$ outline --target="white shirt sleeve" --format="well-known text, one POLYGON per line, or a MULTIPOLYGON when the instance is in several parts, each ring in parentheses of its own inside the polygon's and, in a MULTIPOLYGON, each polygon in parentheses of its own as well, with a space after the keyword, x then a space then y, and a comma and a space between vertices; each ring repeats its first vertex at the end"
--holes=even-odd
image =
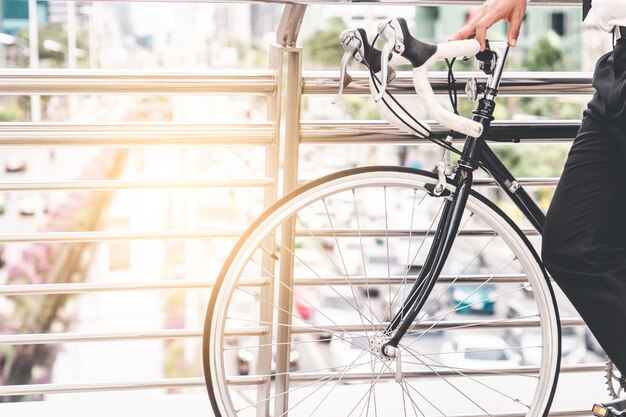
POLYGON ((603 30, 609 32, 613 29, 614 26, 626 26, 626 0, 592 0, 592 7, 586 20, 591 17, 594 23, 603 30))

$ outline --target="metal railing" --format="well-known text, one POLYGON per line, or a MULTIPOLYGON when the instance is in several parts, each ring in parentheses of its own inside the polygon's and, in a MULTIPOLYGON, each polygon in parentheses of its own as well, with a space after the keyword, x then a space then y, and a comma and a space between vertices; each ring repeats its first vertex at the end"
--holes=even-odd
MULTIPOLYGON (((298 178, 299 145, 384 143, 389 144, 423 143, 380 121, 303 121, 300 114, 302 95, 331 95, 337 91, 338 77, 336 73, 302 71, 302 50, 295 45, 307 4, 344 2, 310 0, 290 2, 285 8, 274 46, 270 46, 270 69, 251 71, 217 71, 187 72, 108 70, 52 70, 30 69, 0 70, 0 95, 139 94, 233 94, 266 96, 268 104, 267 120, 259 123, 205 124, 161 123, 0 123, 0 147, 145 147, 190 145, 257 146, 265 148, 264 176, 253 178, 201 179, 39 181, 0 183, 0 191, 101 190, 215 188, 260 188, 264 190, 263 206, 267 207, 281 195, 293 190, 302 180, 298 178)), ((93 242, 159 239, 219 239, 239 237, 243 229, 214 229, 201 230, 98 231, 22 233, 0 233, 0 242, 93 242)), ((103 292, 210 289, 215 281, 211 279, 104 283, 61 283, 10 285, 0 287, 0 296, 37 296, 67 294, 87 294, 103 292)), ((104 341, 129 341, 163 339, 198 338, 203 334, 200 328, 181 328, 123 332, 97 332, 31 333, 0 335, 0 345, 59 344, 104 341)), ((501 95, 579 95, 592 93, 589 73, 508 73, 502 80, 501 95)), ((0 396, 199 387, 204 385, 202 378, 171 378, 158 380, 64 384, 40 384, 0 386, 0 396)), ((489 134, 495 139, 514 136, 523 143, 566 143, 572 141, 580 123, 568 121, 495 122, 489 134)), ((366 73, 355 73, 344 94, 369 95, 366 73)), ((411 94, 413 90, 409 74, 399 73, 392 87, 394 93, 411 94)), ((560 372, 597 372, 604 369, 604 364, 564 365, 560 372)), ((436 93, 447 93, 447 74, 434 72, 430 79, 436 93)), ((519 181, 527 186, 555 186, 558 178, 524 178, 519 181)), ((579 0, 531 1, 530 5, 579 5, 579 0)), ((375 3, 433 4, 427 0, 379 0, 375 3)), ((456 73, 457 87, 462 91, 468 78, 476 73, 456 73)), ((435 4, 479 4, 477 0, 443 0, 435 4)), ((563 326, 584 326, 580 318, 563 318, 563 326)), ((587 410, 554 411, 553 415, 587 415, 587 410)), ((474 182, 480 186, 494 187, 496 183, 490 179, 478 179, 474 182)), ((466 275, 460 281, 484 282, 485 277, 466 275)), ((512 282, 521 277, 504 276, 495 278, 512 282)), ((250 278, 249 285, 257 286, 266 284, 250 278)), ((445 129, 433 124, 433 131, 442 133, 445 129)), ((524 229, 528 235, 537 235, 535 229, 524 229)), ((531 326, 537 323, 520 321, 519 325, 531 326)), ((297 331, 316 331, 309 327, 297 331)), ((307 285, 320 284, 318 280, 307 285)), ((312 231, 321 235, 325 231, 312 231)), ((282 3, 272 0, 265 3, 282 3)))

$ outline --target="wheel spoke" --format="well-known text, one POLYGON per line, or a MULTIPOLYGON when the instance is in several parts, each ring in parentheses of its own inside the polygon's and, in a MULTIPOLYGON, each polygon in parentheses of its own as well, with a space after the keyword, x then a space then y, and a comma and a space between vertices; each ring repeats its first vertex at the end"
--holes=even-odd
POLYGON ((211 333, 204 346, 204 360, 209 361, 206 376, 213 388, 210 393, 217 414, 241 417, 249 415, 367 417, 412 416, 433 417, 475 413, 500 415, 519 408, 526 417, 542 417, 556 376, 556 315, 552 303, 541 298, 550 291, 532 249, 493 205, 472 191, 443 272, 445 284, 439 281, 416 320, 416 328, 400 341, 397 358, 386 358, 380 351, 389 336, 382 334, 412 289, 418 291, 427 284, 413 273, 432 248, 438 222, 451 197, 438 198, 430 195, 424 185, 435 183, 431 176, 374 169, 333 177, 285 198, 269 212, 240 240, 221 273, 212 300, 213 310, 205 327, 211 333), (500 329, 518 319, 523 327, 539 326, 542 332, 528 340, 524 327, 508 334, 500 329), (280 241, 286 222, 296 225, 296 237, 293 245, 280 241), (482 305, 498 307, 488 319, 473 315, 482 305), (294 264, 283 269, 299 279, 280 275, 274 264, 288 260, 294 264), (533 363, 540 354, 542 366, 517 367, 521 357, 533 363), (273 372, 278 355, 289 363, 278 372, 273 372), (442 322, 452 315, 471 312, 466 320, 454 318, 454 322, 442 322), (464 339, 465 333, 478 333, 474 346, 464 339), (457 360, 468 351, 476 352, 475 359, 457 360), (510 357, 510 362, 488 363, 491 358, 510 357), (519 304, 518 313, 511 314, 507 302, 519 304), (502 273, 515 274, 515 279, 498 280, 502 273), (245 373, 241 370, 242 360, 249 361, 245 373), (496 344, 480 344, 491 336, 496 344), (524 289, 533 288, 533 299, 524 289), (474 228, 481 233, 466 233, 474 228), (278 338, 284 332, 292 336, 278 338))

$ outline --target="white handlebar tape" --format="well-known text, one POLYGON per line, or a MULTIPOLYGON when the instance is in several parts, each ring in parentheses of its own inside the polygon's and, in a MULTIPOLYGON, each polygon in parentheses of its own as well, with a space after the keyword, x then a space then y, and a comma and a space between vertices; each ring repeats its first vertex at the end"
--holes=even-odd
POLYGON ((437 50, 436 54, 439 60, 444 59, 458 58, 465 56, 470 57, 480 53, 480 45, 478 41, 474 39, 465 40, 453 41, 437 44, 437 50))
POLYGON ((422 66, 413 69, 413 81, 415 90, 419 99, 430 116, 437 122, 446 127, 466 135, 474 137, 480 137, 483 132, 483 125, 479 123, 456 114, 445 109, 436 98, 428 79, 428 68, 438 61, 444 59, 448 59, 466 56, 472 56, 476 54, 480 51, 480 45, 477 40, 471 39, 438 44, 436 53, 428 59, 422 66))
POLYGON ((483 131, 483 125, 470 119, 465 118, 447 110, 442 106, 436 98, 428 79, 427 63, 421 67, 414 68, 413 75, 413 81, 415 90, 420 101, 430 116, 436 121, 442 125, 458 132, 474 137, 480 137, 483 131))

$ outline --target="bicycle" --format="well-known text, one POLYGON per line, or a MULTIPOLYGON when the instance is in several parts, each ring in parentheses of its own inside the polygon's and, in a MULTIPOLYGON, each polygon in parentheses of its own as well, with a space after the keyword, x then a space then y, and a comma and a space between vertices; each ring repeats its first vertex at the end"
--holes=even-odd
POLYGON ((205 379, 216 416, 255 415, 270 416, 299 415, 345 416, 356 415, 503 415, 547 416, 556 389, 561 357, 561 329, 554 291, 538 254, 517 225, 491 201, 472 189, 474 171, 480 168, 489 173, 540 234, 546 216, 489 147, 484 137, 490 125, 509 46, 491 41, 483 52, 475 39, 431 45, 412 38, 404 18, 382 21, 371 45, 363 29, 352 29, 342 32, 343 56, 340 89, 345 84, 347 63, 353 58, 370 68, 370 87, 381 112, 392 124, 444 147, 444 157, 433 172, 392 166, 354 168, 332 174, 303 185, 274 204, 249 227, 226 260, 207 308, 203 345, 205 379), (453 147, 452 136, 441 138, 409 114, 385 88, 395 75, 389 64, 399 58, 412 63, 416 94, 434 120, 467 136, 462 150, 453 147), (470 96, 479 99, 472 121, 457 114, 452 64, 458 57, 473 57, 488 76, 487 84, 468 83, 470 96), (428 81, 428 69, 441 59, 448 62, 452 112, 439 105, 428 81), (373 47, 379 35, 386 43, 381 51, 373 47), (451 152, 460 155, 457 164, 450 163, 451 152))

